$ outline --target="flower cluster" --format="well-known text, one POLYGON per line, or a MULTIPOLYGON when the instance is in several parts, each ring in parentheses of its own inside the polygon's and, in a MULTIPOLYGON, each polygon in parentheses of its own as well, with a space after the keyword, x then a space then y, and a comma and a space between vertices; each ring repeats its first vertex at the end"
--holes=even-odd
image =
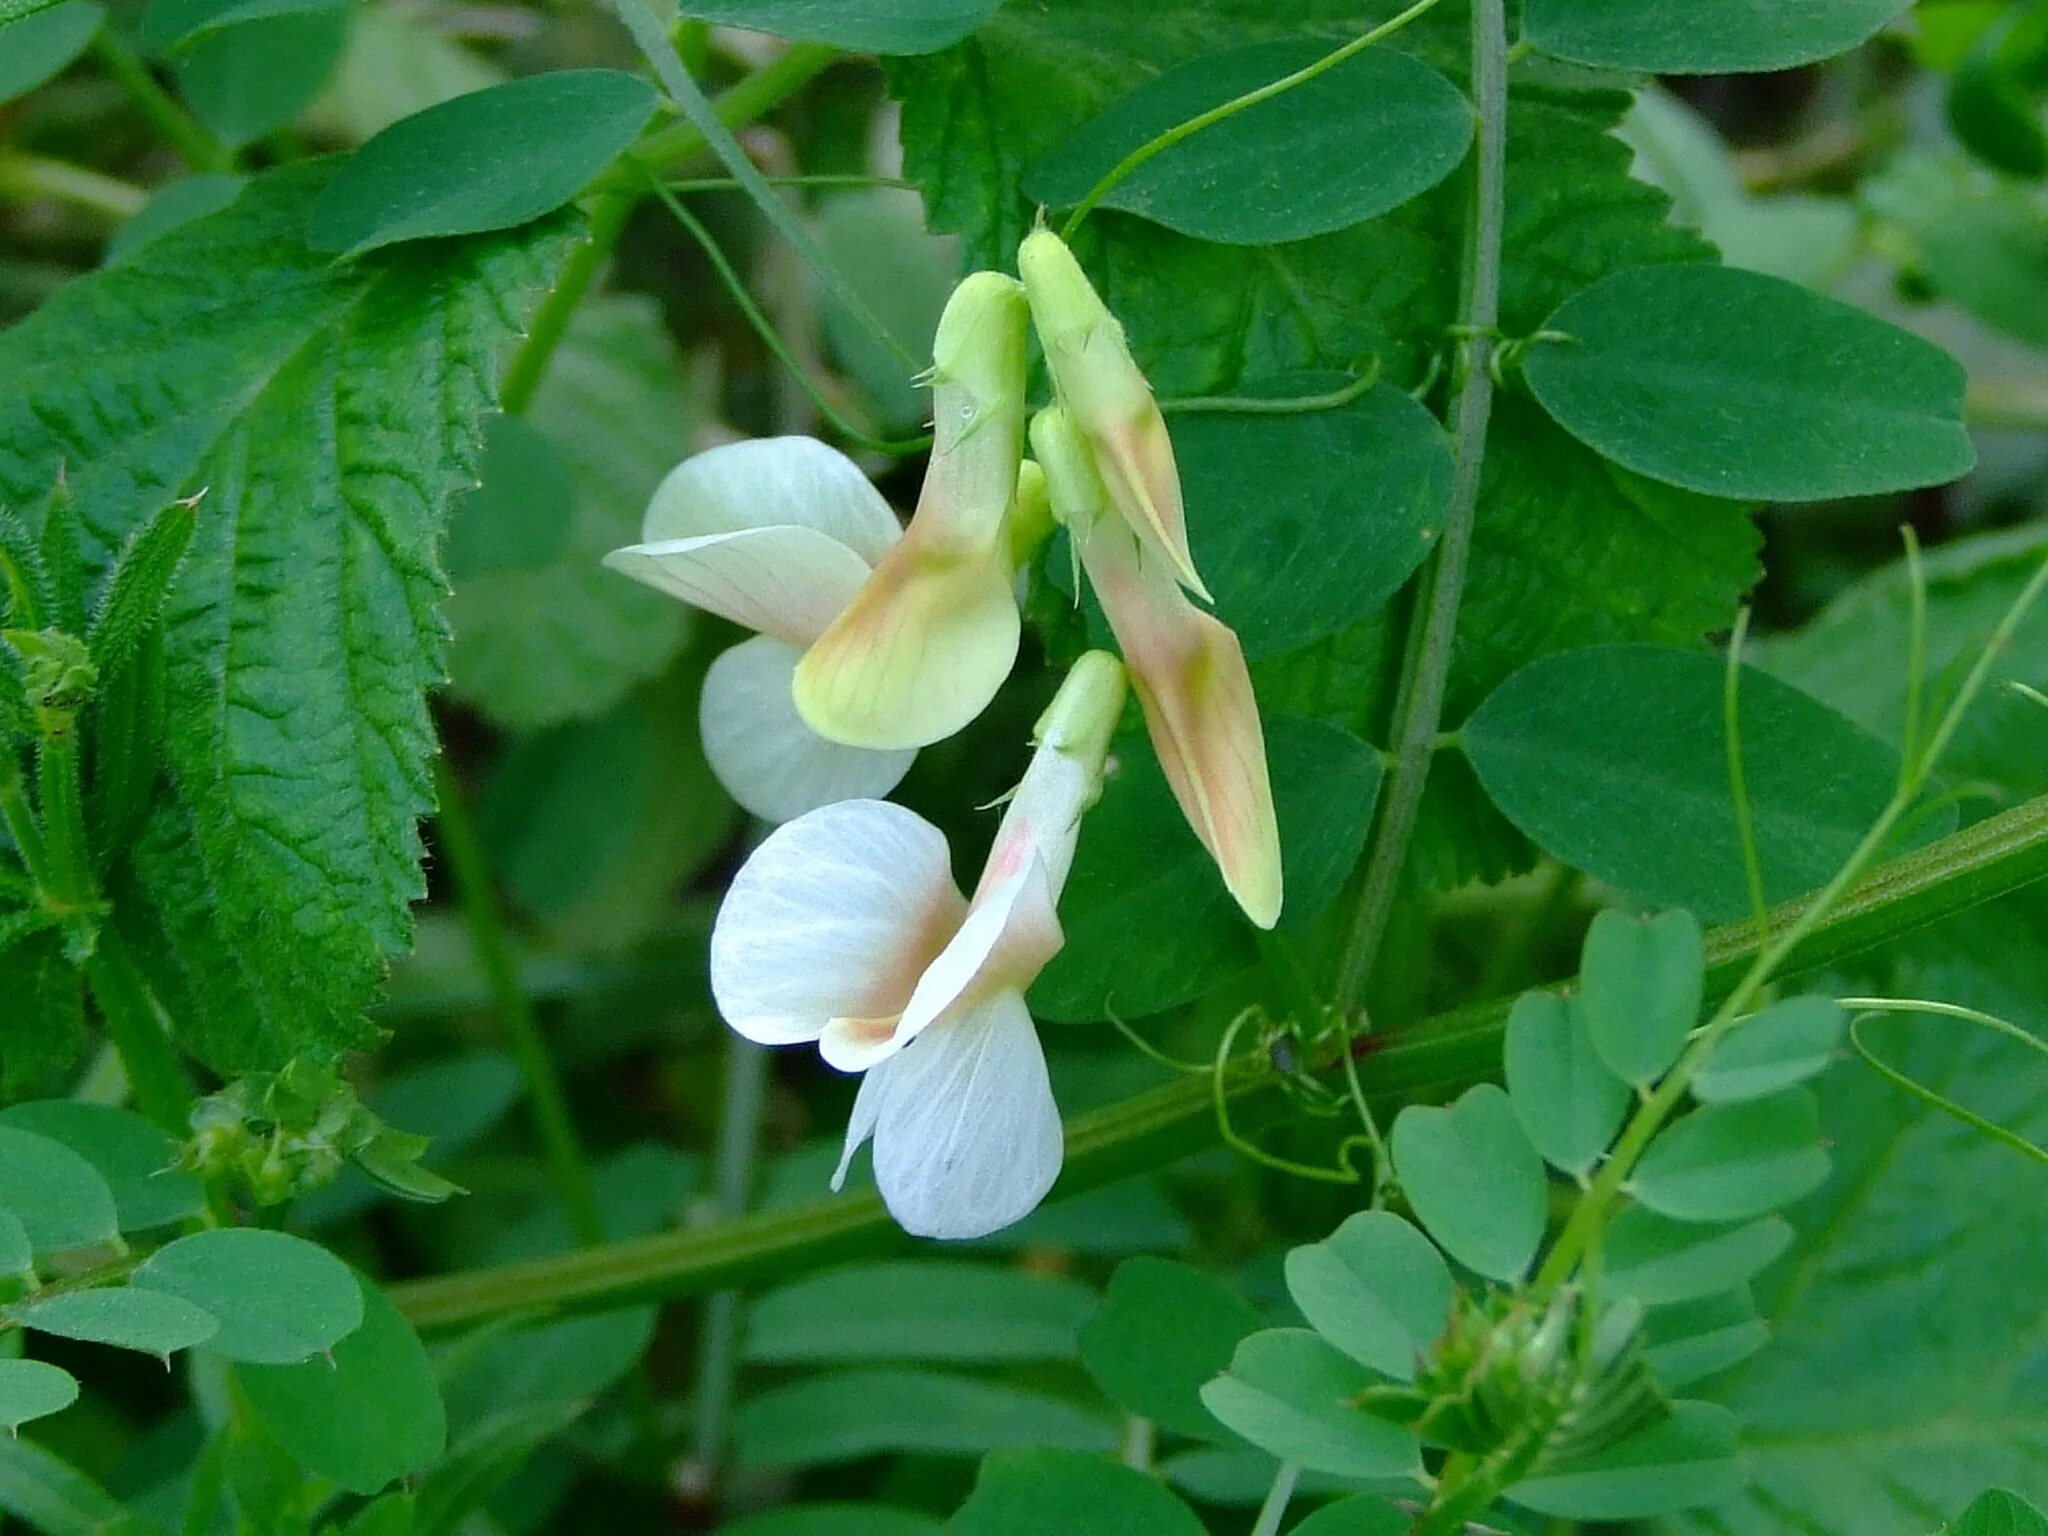
POLYGON ((778 826, 739 871, 718 917, 710 956, 714 998, 731 1027, 762 1044, 815 1043, 832 1067, 864 1075, 846 1140, 847 1159, 872 1136, 878 1182, 893 1215, 913 1234, 974 1237, 1021 1219, 1048 1191, 1061 1163, 1061 1127, 1023 992, 1063 942, 1056 911, 1085 810, 1097 795, 1128 679, 1170 786, 1238 905, 1261 928, 1278 921, 1284 889, 1263 737, 1246 663, 1234 633, 1188 595, 1207 596, 1189 547, 1180 483, 1165 421, 1116 321, 1059 238, 1039 230, 1018 251, 1022 281, 987 271, 966 278, 946 306, 933 347, 934 446, 922 494, 906 528, 851 460, 810 438, 728 444, 685 461, 656 490, 639 544, 613 553, 607 563, 638 580, 757 632, 712 664, 700 705, 707 760, 741 806, 778 826), (1058 521, 1066 527, 1124 658, 1093 651, 1076 663, 1034 734, 1036 749, 971 899, 958 894, 943 833, 886 800, 921 748, 959 732, 985 709, 1013 667, 1020 639, 1019 574, 1058 521), (1056 399, 1026 425, 1027 330, 1036 325, 1056 399))

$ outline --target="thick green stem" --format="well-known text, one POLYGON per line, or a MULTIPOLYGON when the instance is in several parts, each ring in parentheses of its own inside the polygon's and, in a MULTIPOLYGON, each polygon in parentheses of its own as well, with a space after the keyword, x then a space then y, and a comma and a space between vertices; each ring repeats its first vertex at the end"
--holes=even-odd
MULTIPOLYGON (((585 1312, 712 1292, 832 1260, 886 1249, 904 1241, 874 1193, 860 1193, 575 1253, 403 1284, 393 1292, 412 1320, 429 1329, 470 1325, 540 1307, 585 1312)), ((1807 927, 1799 923, 1810 901, 1788 903, 1769 914, 1770 933, 1782 936, 1783 971, 1823 967, 2048 876, 2048 797, 2043 797, 1881 867, 1807 927)), ((1072 1120, 1066 1126, 1066 1161, 1057 1194, 1079 1193, 1212 1146, 1218 1133, 1205 1075, 1182 1080, 1072 1120)), ((1502 1030, 1511 1000, 1505 998, 1424 1020, 1358 1063, 1367 1094, 1382 1105, 1422 1095, 1447 1096, 1498 1073, 1502 1030)), ((1236 1122, 1249 1127, 1271 1121, 1289 1105, 1268 1062, 1249 1057, 1233 1071, 1227 1085, 1236 1122)), ((1753 923, 1715 929, 1708 934, 1709 991, 1717 1000, 1731 993, 1762 948, 1753 923)), ((1334 1072, 1335 1059, 1317 1064, 1334 1072)))
POLYGON ((46 856, 47 899, 69 909, 84 910, 92 905, 95 893, 84 814, 81 767, 77 737, 73 731, 45 736, 38 751, 38 787, 46 856))
POLYGON ((22 199, 41 197, 63 202, 99 215, 114 223, 123 222, 142 208, 149 195, 141 188, 69 162, 29 154, 0 152, 0 195, 22 199))
POLYGON ((181 1141, 188 1133, 192 1086, 149 987, 118 932, 110 923, 101 930, 94 954, 84 972, 106 1032, 120 1056, 138 1107, 148 1117, 181 1141))
POLYGON ((160 86, 142 59, 108 27, 102 27, 91 45, 98 59, 167 143, 196 171, 217 172, 232 169, 233 153, 160 86))
POLYGON ((521 988, 484 850, 463 794, 444 758, 435 759, 438 839, 454 878, 467 925, 492 992, 501 1025, 525 1083, 552 1182, 577 1243, 587 1246, 600 1243, 603 1232, 594 1190, 562 1086, 529 1001, 521 988))
POLYGON ((1420 637, 1410 650, 1395 713, 1395 748, 1383 788, 1364 881, 1340 963, 1334 999, 1341 1011, 1356 1009, 1372 971, 1403 876, 1439 731, 1481 486, 1486 439, 1493 398, 1492 356, 1499 311, 1505 207, 1506 43, 1502 0, 1474 0, 1472 11, 1472 81, 1478 116, 1471 236, 1458 331, 1464 344, 1453 409, 1455 476, 1443 534, 1423 586, 1420 637))
POLYGON ((1277 1536, 1301 1472, 1300 1466, 1293 1462, 1282 1462, 1278 1468, 1249 1536, 1277 1536))

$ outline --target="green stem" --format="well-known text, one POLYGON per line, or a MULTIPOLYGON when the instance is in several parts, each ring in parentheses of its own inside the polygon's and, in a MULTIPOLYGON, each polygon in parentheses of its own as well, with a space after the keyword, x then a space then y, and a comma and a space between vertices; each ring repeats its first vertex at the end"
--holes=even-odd
MULTIPOLYGON (((573 254, 553 292, 536 313, 527 337, 508 368, 500 390, 500 406, 511 415, 524 412, 572 318, 616 248, 643 187, 636 172, 630 184, 612 185, 594 195, 588 203, 589 239, 573 254)), ((734 84, 710 105, 718 122, 738 127, 756 120, 806 84, 837 56, 833 50, 803 45, 789 50, 769 65, 734 84)), ((661 167, 681 161, 709 147, 701 131, 682 123, 644 138, 628 155, 640 166, 661 167)))
POLYGON ((95 894, 84 815, 80 754, 75 729, 44 736, 38 751, 38 785, 48 882, 47 897, 68 908, 81 910, 92 906, 95 894))
POLYGON ((160 86, 144 61, 109 27, 102 27, 91 45, 97 58, 166 142, 197 172, 222 172, 233 168, 233 153, 160 86))
MULTIPOLYGON (((868 1191, 750 1215, 735 1221, 401 1285, 392 1292, 414 1322, 429 1329, 470 1325, 536 1308, 591 1311, 714 1292, 834 1259, 873 1253, 904 1242, 876 1195, 868 1191)), ((1797 921, 1812 902, 1789 903, 1770 913, 1770 932, 1782 936, 1782 971, 1824 967, 2048 876, 2048 795, 1884 865, 1808 926, 1797 921)), ((1066 1159, 1058 1194, 1076 1194, 1213 1146, 1218 1132, 1206 1072, 1075 1118, 1066 1125, 1066 1159)), ((1358 1064, 1368 1095, 1385 1108, 1420 1096, 1445 1097, 1498 1074, 1502 1031, 1511 999, 1503 998, 1425 1020, 1358 1064)), ((1241 1124, 1269 1124, 1289 1107, 1268 1061, 1251 1056, 1232 1069, 1228 1086, 1234 1116, 1241 1124)), ((1709 931, 1709 995, 1727 996, 1760 950, 1758 930, 1749 922, 1709 931)))
POLYGON ((48 893, 53 887, 46 841, 24 794, 22 776, 9 748, 0 745, 0 816, 32 882, 40 892, 48 893))
POLYGON ((108 1036, 120 1056, 138 1107, 145 1115, 181 1141, 189 1133, 192 1086, 145 979, 118 931, 110 924, 102 928, 93 957, 87 963, 84 973, 108 1036))
POLYGON ((147 200, 148 194, 141 188, 67 161, 9 151, 0 155, 0 195, 24 199, 44 196, 96 213, 117 224, 134 215, 147 200))
POLYGON ((1301 1467, 1296 1463, 1287 1460, 1279 1466, 1249 1536, 1278 1536, 1281 1524, 1299 1478, 1301 1467))
POLYGON ((1439 730, 1482 479, 1485 445, 1493 398, 1492 334, 1498 323, 1505 199, 1506 45, 1502 0, 1474 0, 1472 15, 1472 73, 1478 120, 1469 263, 1457 326, 1464 345, 1453 407, 1455 476, 1443 534, 1423 589, 1420 640, 1411 648, 1396 710, 1395 751, 1386 776, 1364 881, 1340 963, 1334 999, 1340 1011, 1356 1009, 1371 975, 1404 871, 1439 730))
POLYGON ((434 759, 440 845, 450 867, 476 952, 490 985, 501 1025, 524 1081, 554 1188, 563 1206, 575 1241, 587 1247, 602 1241, 603 1231, 593 1186, 560 1080, 529 1001, 520 987, 509 941, 498 905, 485 853, 467 803, 444 757, 434 759))
POLYGON ((1973 382, 1965 395, 1965 418, 1975 426, 2019 431, 2048 432, 2048 383, 2031 379, 2012 382, 1993 381, 1973 382))
POLYGON ((1127 154, 1076 205, 1063 226, 1062 238, 1071 241, 1083 220, 1114 187, 1154 157, 1215 124, 1310 81, 1399 30, 1434 7, 1438 0, 1419 0, 1387 22, 1346 43, 1302 69, 1257 88, 1170 128, 1127 154))

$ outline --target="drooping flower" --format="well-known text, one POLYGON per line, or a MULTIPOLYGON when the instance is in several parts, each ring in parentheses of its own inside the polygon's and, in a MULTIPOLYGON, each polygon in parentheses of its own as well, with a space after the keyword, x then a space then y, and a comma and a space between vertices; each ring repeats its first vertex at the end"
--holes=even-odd
POLYGON ((1092 449, 1110 499, 1136 534, 1167 562, 1177 581, 1206 598, 1210 596, 1196 569, 1187 537, 1183 498, 1173 449, 1165 422, 1148 383, 1131 354, 1121 324, 1102 301, 1064 241, 1048 229, 1037 229, 1021 243, 1018 266, 1059 402, 1092 449))
POLYGON ((904 538, 885 555, 859 593, 807 651, 795 674, 795 706, 814 731, 833 740, 874 749, 916 749, 964 729, 986 706, 1014 665, 1021 630, 1010 536, 1025 431, 1027 310, 1021 285, 1003 274, 982 271, 965 278, 947 303, 934 342, 934 448, 918 504, 904 538))
POLYGON ((1189 600, 1153 546, 1121 517, 1090 441, 1064 408, 1041 410, 1030 426, 1031 445, 1043 470, 1054 514, 1067 528, 1123 654, 1161 766, 1190 826, 1216 862, 1229 891, 1253 923, 1271 929, 1283 904, 1283 872, 1261 722, 1242 648, 1233 630, 1189 600))
POLYGON ((895 512, 852 460, 812 438, 788 437, 725 444, 684 461, 657 487, 645 515, 641 543, 611 552, 604 563, 645 584, 758 633, 714 660, 703 683, 700 717, 707 760, 720 782, 747 811, 769 821, 783 821, 839 799, 888 794, 916 757, 912 750, 874 751, 825 739, 807 727, 795 708, 791 685, 802 654, 853 601, 874 570, 903 537, 895 512))
POLYGON ((1022 1219, 1049 1191, 1063 1158, 1060 1121, 1024 991, 1063 942, 1055 907, 1072 863, 1082 815, 1095 797, 1124 692, 1124 668, 1105 652, 1091 652, 1078 661, 1037 726, 1035 755, 1009 804, 971 900, 957 891, 945 836, 911 811, 886 802, 859 799, 825 807, 780 827, 755 851, 733 882, 715 924, 711 947, 712 990, 723 1018, 749 1040, 776 1045, 816 1041, 828 1064, 863 1075, 834 1188, 838 1188, 858 1147, 872 1136, 877 1183, 896 1221, 915 1235, 960 1239, 984 1235, 1022 1219))

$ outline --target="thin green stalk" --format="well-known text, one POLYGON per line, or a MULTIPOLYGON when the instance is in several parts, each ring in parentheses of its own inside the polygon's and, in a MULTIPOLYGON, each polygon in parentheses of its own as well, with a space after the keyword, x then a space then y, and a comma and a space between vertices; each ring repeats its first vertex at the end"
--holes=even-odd
POLYGON ((87 168, 56 159, 20 153, 0 153, 0 195, 24 199, 42 196, 90 211, 118 224, 140 210, 149 196, 143 189, 87 168))
MULTIPOLYGON (((556 286, 534 317, 527 336, 508 368, 500 390, 500 404, 510 414, 524 412, 570 322, 617 246, 642 188, 640 169, 671 165, 708 148, 703 135, 692 125, 680 124, 648 136, 627 153, 629 160, 586 205, 590 237, 572 256, 556 286)), ((740 127, 761 117, 816 76, 837 55, 830 49, 798 46, 733 85, 710 105, 719 123, 740 127)))
MULTIPOLYGON (((594 1311, 715 1292, 829 1261, 889 1250, 906 1242, 875 1194, 866 1191, 568 1254, 406 1283, 392 1293, 415 1324, 432 1329, 471 1325, 535 1309, 594 1311)), ((1799 921, 1813 900, 1784 904, 1770 914, 1778 972, 1821 968, 2048 877, 2048 795, 1891 861, 1806 924, 1799 921)), ((1073 1119, 1066 1126, 1066 1160, 1057 1194, 1077 1194, 1213 1146, 1218 1136, 1209 1076, 1205 1071, 1073 1119)), ((1502 998, 1423 1020, 1358 1063, 1366 1093, 1383 1110, 1418 1097, 1445 1098, 1498 1074, 1502 1031, 1512 999, 1502 998)), ((1232 1064, 1225 1087, 1236 1123, 1260 1127, 1282 1116, 1291 1105, 1268 1060, 1254 1056, 1232 1064)), ((1729 996, 1759 953, 1764 939, 1753 923, 1711 929, 1707 940, 1709 997, 1729 996)))
POLYGON ((1767 921, 1768 906, 1752 807, 1748 793, 1741 730, 1740 704, 1741 656, 1752 613, 1746 606, 1738 615, 1727 649, 1723 692, 1724 740, 1731 797, 1753 920, 1761 925, 1767 921))
POLYGON ((110 27, 103 26, 93 39, 92 48, 97 58, 166 142, 196 171, 218 172, 233 169, 233 153, 159 85, 147 66, 110 27))
POLYGON ((1395 750, 1386 772, 1364 880, 1339 967, 1333 1002, 1344 1012, 1357 1008, 1373 969, 1404 871, 1440 726, 1479 497, 1494 384, 1490 365, 1499 313, 1505 197, 1505 143, 1507 126, 1505 22, 1501 0, 1474 0, 1472 15, 1472 76, 1478 119, 1469 259, 1458 322, 1463 348, 1453 407, 1455 477, 1443 535, 1422 589, 1420 641, 1410 648, 1396 710, 1395 750))
POLYGON ((2048 1150, 1924 1085, 1880 1059, 1861 1038, 1861 1026, 1882 1013, 1905 1013, 1944 1017, 1985 1027, 2036 1053, 2048 1057, 2048 1043, 2006 1019, 1962 1005, 1929 1000, 1852 997, 1839 999, 1842 1008, 1862 1011, 1848 1026, 1849 1043, 1868 1066, 1904 1091, 1984 1135, 2048 1167, 2048 1150))
POLYGON ((1901 756, 1900 773, 1902 783, 1919 755, 1921 723, 1925 685, 1927 623, 1926 584, 1918 536, 1909 524, 1901 527, 1909 589, 1909 625, 1906 688, 1901 736, 1901 756))
POLYGON ((1277 1536, 1300 1475, 1301 1467, 1296 1463, 1287 1461, 1280 1464, 1253 1526, 1248 1536, 1277 1536))
POLYGON ((491 987, 499 1020, 520 1071, 539 1132, 550 1178, 576 1241, 586 1247, 602 1242, 603 1232, 594 1189, 562 1086, 531 1006, 518 981, 512 950, 497 902, 487 858, 466 800, 444 757, 434 759, 439 845, 449 864, 477 954, 491 987))
POLYGON ((22 774, 9 749, 0 746, 0 816, 33 884, 44 893, 52 888, 50 863, 45 840, 24 793, 22 774))
POLYGON ((678 56, 648 0, 613 0, 614 8, 669 96, 786 242, 811 269, 823 287, 912 373, 923 367, 884 324, 808 232, 800 218, 777 193, 718 116, 716 110, 678 56))
POLYGON ((1382 369, 1376 357, 1367 369, 1356 378, 1332 390, 1298 397, 1228 396, 1185 397, 1158 401, 1163 414, 1232 414, 1267 415, 1310 414, 1343 407, 1369 393, 1378 383, 1382 369))
POLYGON ((120 933, 110 923, 101 929, 94 955, 86 964, 85 975, 107 1035, 120 1057, 137 1105, 143 1114, 181 1141, 188 1133, 193 1087, 166 1028, 163 1016, 120 933))
POLYGON ((1351 40, 1301 70, 1257 88, 1179 124, 1126 154, 1077 204, 1063 226, 1062 239, 1071 240, 1085 218, 1114 187, 1154 157, 1207 128, 1310 81, 1398 31, 1434 7, 1438 0, 1419 0, 1387 22, 1351 40))

